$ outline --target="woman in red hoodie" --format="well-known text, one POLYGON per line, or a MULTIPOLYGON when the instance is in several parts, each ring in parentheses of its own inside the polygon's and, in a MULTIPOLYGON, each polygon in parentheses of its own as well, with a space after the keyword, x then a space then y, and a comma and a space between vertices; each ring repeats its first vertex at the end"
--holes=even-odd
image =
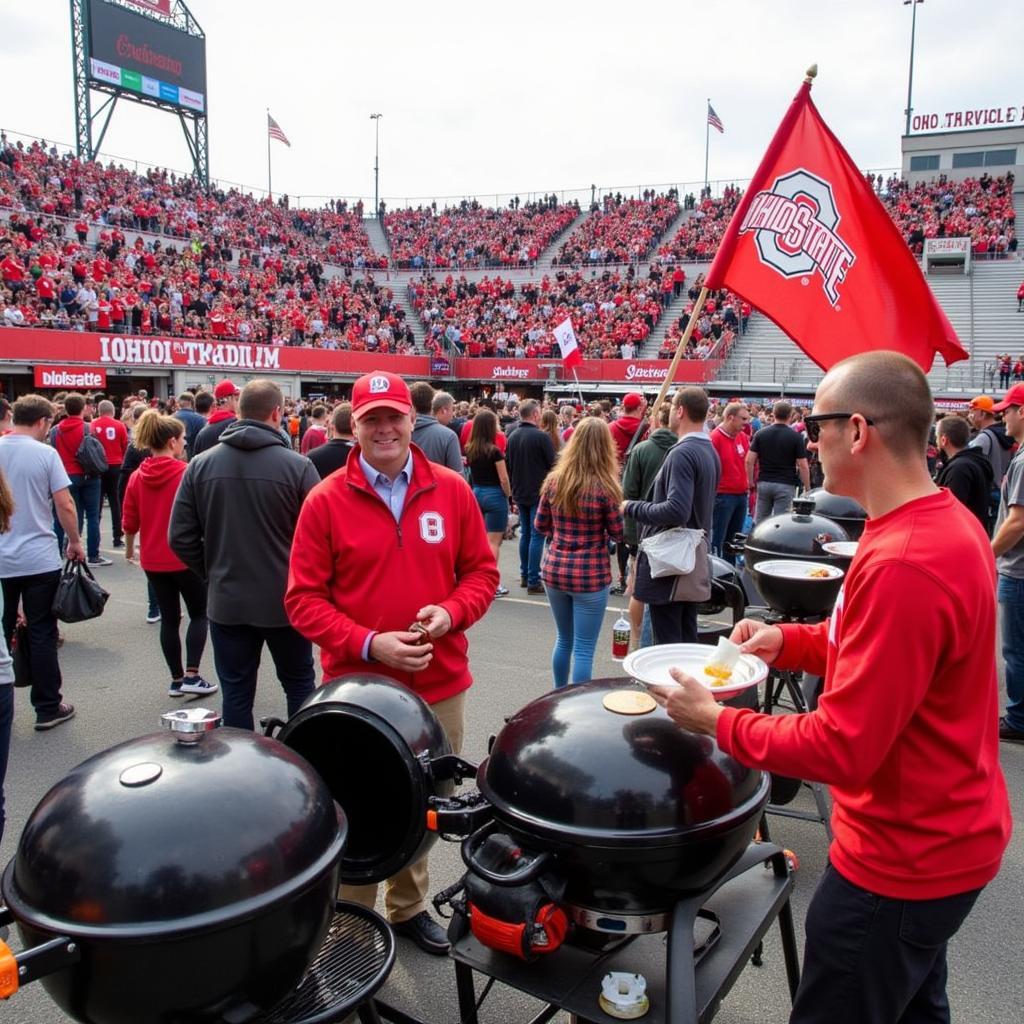
POLYGON ((169 520, 173 503, 186 467, 184 456, 185 427, 181 421, 152 409, 144 412, 134 426, 134 442, 138 447, 150 450, 150 455, 130 478, 124 496, 123 521, 126 561, 135 563, 135 538, 141 533, 140 563, 155 592, 161 615, 160 644, 172 678, 168 694, 172 697, 194 694, 207 695, 217 692, 218 687, 202 678, 199 668, 208 633, 205 583, 172 553, 167 542, 169 520), (186 634, 186 665, 183 669, 179 628, 183 598, 190 618, 186 634))

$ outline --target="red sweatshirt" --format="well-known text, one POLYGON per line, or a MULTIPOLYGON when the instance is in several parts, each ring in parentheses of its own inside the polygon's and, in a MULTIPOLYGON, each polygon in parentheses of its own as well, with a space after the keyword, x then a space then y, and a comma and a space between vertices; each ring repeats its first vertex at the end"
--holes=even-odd
POLYGON ((995 660, 995 571, 989 541, 979 523, 947 490, 910 502, 868 523, 830 620, 817 626, 783 625, 784 646, 775 666, 802 669, 824 676, 824 692, 814 713, 773 717, 726 707, 716 728, 719 746, 742 762, 786 775, 828 783, 833 798, 831 862, 847 880, 878 895, 899 899, 935 899, 983 887, 996 875, 1012 829, 1007 793, 999 762, 999 706, 995 660))
POLYGON ((95 419, 90 424, 93 434, 99 439, 103 446, 109 466, 113 468, 121 467, 128 444, 128 434, 124 423, 109 416, 103 416, 95 419))
POLYGON ((167 538, 172 506, 186 468, 186 462, 167 456, 146 458, 129 479, 125 493, 122 514, 124 533, 140 534, 140 562, 143 569, 152 572, 177 572, 187 567, 170 549, 167 538))
POLYGON ((731 437, 720 425, 710 435, 712 443, 721 461, 721 476, 717 494, 746 494, 748 490, 748 482, 745 461, 750 445, 749 435, 742 431, 731 437))
POLYGON ((352 672, 380 672, 410 687, 430 704, 455 696, 471 686, 465 631, 483 616, 493 600, 499 577, 476 500, 461 475, 432 463, 413 445, 413 473, 399 524, 368 482, 360 465, 358 446, 350 453, 347 464, 308 493, 295 528, 285 606, 293 627, 320 646, 324 681, 352 672), (371 631, 406 631, 422 607, 431 603, 444 607, 452 617, 452 630, 433 642, 433 660, 419 673, 405 673, 362 659, 363 646, 371 631))
POLYGON ((83 469, 77 461, 76 456, 84 435, 85 423, 82 417, 69 415, 60 421, 55 428, 55 448, 67 473, 71 475, 83 475, 83 469))
MULTIPOLYGON (((628 448, 642 421, 641 417, 624 415, 610 423, 610 430, 615 443, 620 467, 624 465, 628 448)), ((649 430, 646 426, 639 439, 638 443, 648 436, 649 430)))

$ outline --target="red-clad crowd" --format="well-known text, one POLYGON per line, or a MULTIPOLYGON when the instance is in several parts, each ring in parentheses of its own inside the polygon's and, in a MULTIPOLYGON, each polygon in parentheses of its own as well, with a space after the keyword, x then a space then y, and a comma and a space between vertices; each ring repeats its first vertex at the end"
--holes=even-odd
POLYGON ((948 237, 971 237, 974 257, 1003 258, 1017 251, 1013 197, 1014 176, 1010 174, 995 178, 987 174, 957 182, 947 180, 943 175, 934 181, 911 186, 904 180, 893 176, 883 183, 881 176, 868 174, 867 180, 877 192, 913 252, 921 253, 925 239, 948 237))
POLYGON ((714 257, 725 231, 743 193, 737 186, 726 186, 721 198, 704 197, 695 206, 689 218, 684 221, 674 236, 659 247, 657 253, 659 259, 666 262, 680 262, 695 263, 710 262, 714 257))
POLYGON ((500 277, 486 277, 478 283, 450 275, 442 279, 427 275, 409 284, 410 303, 427 327, 427 347, 433 351, 456 350, 468 355, 501 358, 547 358, 559 354, 551 329, 570 317, 579 344, 586 358, 635 358, 673 295, 673 280, 655 265, 644 278, 609 270, 589 276, 579 271, 560 270, 519 287, 500 277))
POLYGON ((648 256, 680 211, 677 193, 673 189, 666 195, 657 195, 651 190, 647 190, 641 199, 628 199, 619 194, 605 196, 602 205, 591 213, 558 250, 554 263, 573 266, 636 262, 648 256))
POLYGON ((487 209, 475 201, 438 211, 435 205, 385 213, 383 224, 390 245, 392 265, 400 269, 529 267, 533 265, 542 251, 575 220, 579 213, 578 204, 558 205, 556 196, 549 196, 541 201, 523 204, 516 197, 507 209, 487 209))
MULTIPOLYGON (((752 310, 750 304, 725 288, 708 294, 684 353, 685 358, 700 359, 712 357, 719 359, 726 357, 739 332, 746 329, 752 310)), ((704 277, 701 273, 688 291, 689 301, 681 315, 671 324, 658 352, 658 358, 671 359, 689 323, 704 277)))

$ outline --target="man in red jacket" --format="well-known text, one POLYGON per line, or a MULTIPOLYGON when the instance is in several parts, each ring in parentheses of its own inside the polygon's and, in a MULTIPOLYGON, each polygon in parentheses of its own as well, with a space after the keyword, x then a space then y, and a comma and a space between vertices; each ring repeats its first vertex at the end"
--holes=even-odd
POLYGON ((725 551, 725 542, 737 533, 742 532, 748 507, 748 480, 746 468, 746 457, 750 447, 749 430, 750 410, 741 402, 730 402, 724 407, 722 422, 711 434, 711 441, 720 459, 722 470, 714 507, 711 546, 714 553, 733 563, 736 556, 725 551))
POLYGON ((107 458, 108 468, 100 477, 102 496, 106 497, 110 513, 114 548, 123 548, 121 504, 118 494, 118 485, 125 454, 128 447, 128 438, 127 429, 123 422, 114 418, 115 406, 108 400, 102 400, 97 407, 98 417, 92 420, 90 426, 92 431, 102 444, 107 458))
POLYGON ((843 360, 825 375, 806 423, 808 439, 818 450, 828 491, 857 499, 868 511, 868 523, 830 619, 818 625, 771 626, 745 619, 733 631, 732 641, 776 666, 824 675, 824 691, 814 712, 771 716, 719 705, 704 685, 674 669, 677 687, 658 687, 658 699, 682 728, 714 736, 722 749, 747 765, 831 786, 834 832, 828 866, 808 909, 804 968, 790 1024, 921 1024, 948 1021, 946 949, 983 888, 997 873, 1012 828, 1007 793, 999 762, 999 705, 995 660, 995 569, 985 529, 949 491, 936 489, 923 459, 934 412, 927 380, 917 364, 896 352, 874 351, 843 360))
MULTIPOLYGON (((346 466, 326 478, 306 497, 295 531, 285 605, 291 623, 301 634, 320 646, 324 680, 366 671, 381 672, 410 688, 430 705, 457 753, 463 738, 465 691, 472 685, 465 632, 487 611, 500 580, 476 500, 460 474, 432 462, 410 441, 416 416, 407 384, 395 373, 375 372, 359 378, 352 387, 352 412, 357 446, 349 455, 346 466), (424 627, 426 638, 408 629, 411 622, 424 627)), ((412 939, 425 952, 443 956, 449 947, 442 928, 427 914, 428 872, 425 857, 385 882, 385 909, 397 932, 412 939)), ((344 897, 373 907, 376 886, 345 887, 344 897)))

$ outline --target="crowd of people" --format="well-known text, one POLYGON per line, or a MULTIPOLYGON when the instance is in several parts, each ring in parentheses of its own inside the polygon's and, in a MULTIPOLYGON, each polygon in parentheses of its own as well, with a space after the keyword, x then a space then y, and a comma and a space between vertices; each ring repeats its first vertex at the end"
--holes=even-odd
POLYGON ((648 191, 642 199, 625 197, 619 193, 606 195, 602 201, 562 245, 553 260, 553 264, 574 267, 638 262, 646 258, 680 212, 679 198, 673 189, 667 195, 655 195, 648 191))
POLYGON ((694 206, 690 217, 685 220, 675 234, 658 247, 657 254, 658 259, 670 263, 680 262, 697 263, 710 262, 714 257, 725 231, 743 193, 737 186, 726 186, 721 197, 717 198, 706 195, 694 206))
POLYGON ((394 211, 384 214, 383 223, 391 251, 391 265, 397 269, 534 267, 541 252, 576 219, 579 213, 578 203, 559 204, 554 195, 539 201, 521 204, 517 196, 506 209, 485 208, 475 201, 464 201, 458 206, 437 210, 436 205, 394 211))

